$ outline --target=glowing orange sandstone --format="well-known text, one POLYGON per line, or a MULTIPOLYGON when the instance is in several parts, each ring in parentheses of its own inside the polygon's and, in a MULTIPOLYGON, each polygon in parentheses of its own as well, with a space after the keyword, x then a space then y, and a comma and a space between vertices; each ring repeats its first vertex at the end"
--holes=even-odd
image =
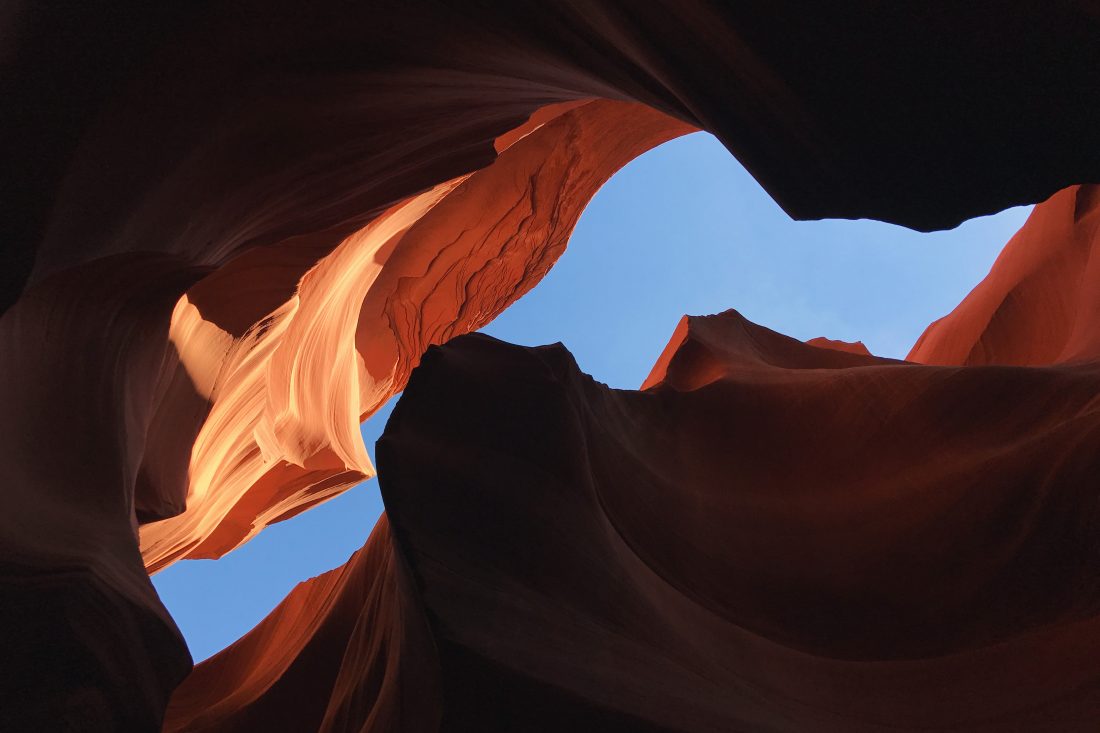
POLYGON ((931 364, 986 365, 1042 365, 1094 361, 1100 354, 1100 186, 1070 186, 1037 206, 1023 227, 1007 244, 987 276, 951 313, 930 325, 909 354, 908 360, 931 364))
MULTIPOLYGON (((189 377, 212 404, 196 436, 187 474, 186 509, 176 516, 141 527, 141 546, 148 567, 154 571, 184 557, 215 558, 239 545, 271 522, 285 519, 375 474, 359 433, 359 424, 401 389, 425 348, 481 327, 539 281, 561 254, 579 214, 600 185, 630 159, 665 140, 690 131, 689 126, 633 103, 585 101, 549 108, 500 144, 500 157, 485 169, 440 185, 388 209, 305 273, 288 299, 237 336, 219 328, 221 299, 205 281, 198 284, 200 308, 184 296, 172 317, 171 340, 189 377)), ((237 287, 273 265, 267 257, 216 276, 217 287, 231 296, 237 287)))
MULTIPOLYGON (((905 4, 646 2, 547 2, 243 3, 24 3, 3 18, 5 240, 0 252, 0 463, 5 471, 0 521, 0 730, 156 730, 172 690, 191 668, 184 643, 145 573, 184 557, 215 557, 373 471, 355 426, 404 385, 427 348, 482 325, 546 273, 595 188, 632 156, 690 128, 712 131, 793 217, 872 217, 927 230, 1049 196, 974 294, 914 347, 912 366, 798 343, 730 317, 685 321, 640 396, 585 392, 565 356, 539 352, 569 385, 517 394, 569 400, 574 411, 514 419, 534 458, 572 438, 518 493, 515 481, 480 504, 495 520, 433 516, 462 506, 397 473, 384 484, 392 520, 348 568, 300 590, 267 628, 285 645, 272 650, 255 636, 221 662, 227 684, 200 669, 181 691, 170 724, 185 727, 206 704, 219 721, 260 705, 308 699, 311 721, 332 730, 430 729, 442 709, 465 731, 496 703, 500 726, 523 730, 681 728, 852 729, 864 724, 1071 730, 1096 721, 1092 437, 1097 337, 1096 187, 1071 185, 1100 179, 1100 15, 1087 3, 1019 2, 1010 14, 973 2, 922 11, 905 4), (615 432, 558 418, 600 415, 635 439, 653 426, 651 409, 757 379, 735 405, 712 399, 748 438, 773 437, 730 467, 723 433, 667 419, 659 442, 613 463, 706 497, 755 466, 765 489, 734 514, 652 493, 647 504, 613 480, 600 487, 629 517, 577 497, 594 480, 582 472, 558 494, 534 489, 614 442, 615 432), (828 424, 797 455, 784 447, 816 423, 806 409, 819 387, 828 424), (652 539, 664 531, 711 547, 699 563, 652 539), (421 599, 432 609, 428 641, 404 642, 421 599), (440 708, 401 693, 407 671, 421 692, 439 681, 440 708), (804 480, 776 486, 775 473, 802 467, 804 480), (924 404, 923 422, 883 422, 924 404), (671 447, 700 454, 670 470, 671 447), (894 620, 915 624, 910 635, 888 633, 894 620), (714 601, 736 586, 743 606, 714 601), (467 570, 440 584, 443 564, 467 570), (438 673, 422 643, 448 662, 438 673)), ((454 444, 500 438, 493 390, 454 444)), ((500 365, 478 356, 474 384, 500 365)), ((487 480, 519 475, 480 461, 487 480)), ((423 445, 407 440, 405 462, 423 445)))
POLYGON ((165 730, 234 730, 292 720, 303 730, 554 730, 581 723, 612 731, 739 730, 867 732, 896 729, 1090 731, 1100 713, 1100 632, 1096 523, 1100 515, 1091 478, 1100 467, 1092 437, 1100 427, 1098 361, 1056 367, 928 366, 813 346, 768 330, 732 312, 682 319, 641 392, 610 389, 583 374, 561 345, 526 349, 472 334, 425 353, 377 445, 387 512, 365 547, 344 567, 302 584, 256 629, 193 672, 172 699, 165 730))

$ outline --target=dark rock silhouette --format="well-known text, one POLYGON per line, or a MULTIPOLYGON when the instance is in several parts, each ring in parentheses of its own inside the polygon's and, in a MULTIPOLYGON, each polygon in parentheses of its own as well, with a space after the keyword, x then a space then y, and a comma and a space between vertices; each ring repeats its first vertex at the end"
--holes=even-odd
POLYGON ((612 390, 582 374, 564 347, 519 348, 475 334, 427 351, 377 445, 386 514, 367 547, 344 568, 303 584, 256 630, 196 671, 176 694, 168 730, 249 730, 240 721, 273 721, 313 708, 307 730, 501 730, 866 731, 887 730, 1091 730, 1100 712, 1100 633, 1095 490, 1098 367, 1026 368, 925 366, 815 348, 755 325, 733 313, 683 320, 644 392, 612 390), (384 680, 419 700, 415 719, 386 695, 345 693, 384 680), (424 688, 407 687, 406 665, 422 666, 424 688), (378 587, 398 588, 401 601, 375 601, 378 587), (226 685, 226 670, 250 672, 245 685, 226 685), (374 558, 370 576, 341 585, 374 558), (300 667, 321 684, 294 685, 300 667), (291 641, 282 626, 310 629, 291 641), (400 637, 401 655, 380 641, 400 637), (417 647, 403 640, 416 628, 417 647))
MULTIPOLYGON (((991 454, 965 453, 979 437, 1013 449, 1019 472, 998 493, 1012 508, 946 479, 939 497, 957 497, 959 528, 987 509, 982 531, 1020 538, 1015 554, 979 532, 969 547, 1001 548, 987 563, 1008 563, 981 613, 958 596, 883 594, 879 626, 853 631, 873 606, 846 605, 831 576, 811 563, 784 581, 816 604, 796 619, 776 612, 776 597, 749 594, 758 607, 713 605, 754 638, 830 659, 889 658, 882 678, 864 688, 867 720, 920 721, 958 709, 920 703, 933 693, 911 682, 913 711, 889 706, 895 660, 1016 645, 974 688, 954 687, 974 710, 960 725, 1046 722, 1055 694, 1084 717, 1094 668, 1070 655, 1093 651, 1083 626, 1072 649, 1059 630, 1089 621, 1091 544, 1060 521, 1087 521, 1088 474, 1070 479, 1090 438, 1085 392, 1096 357, 1096 187, 1100 177, 1100 11, 1087 2, 1019 2, 1009 9, 967 4, 924 8, 863 3, 541 2, 290 3, 245 1, 225 3, 15 3, 0 17, 5 245, 0 250, 0 459, 7 472, 0 504, 1 727, 16 730, 156 730, 169 695, 191 666, 184 643, 146 574, 184 558, 215 558, 374 472, 356 426, 402 389, 426 348, 478 329, 539 281, 563 250, 579 213, 598 187, 631 158, 672 137, 700 128, 715 134, 795 218, 872 217, 926 230, 1049 196, 974 294, 926 333, 909 358, 946 369, 903 366, 827 342, 808 348, 753 326, 686 325, 642 401, 679 389, 691 394, 751 373, 814 376, 882 373, 885 400, 925 387, 951 394, 920 432, 876 444, 880 489, 924 485, 905 458, 924 445, 923 470, 969 467, 980 489, 991 454), (1007 679, 1024 638, 1036 644, 1031 682, 1007 679), (999 707, 980 690, 996 679, 1017 707, 999 707), (998 582, 1040 594, 1027 605, 998 582)), ((372 618, 395 640, 386 653, 425 661, 424 634, 440 655, 438 684, 416 677, 444 703, 403 715, 390 694, 412 678, 380 686, 350 670, 335 687, 302 692, 332 729, 379 726, 379 720, 460 726, 485 708, 480 685, 499 690, 500 726, 559 709, 544 725, 640 728, 690 708, 680 727, 726 724, 731 718, 694 693, 674 702, 652 690, 661 668, 601 691, 561 687, 550 657, 525 659, 525 676, 466 637, 442 635, 427 600, 428 628, 401 626, 428 578, 412 550, 433 520, 390 509, 396 541, 383 531, 326 593, 344 603, 338 617, 271 622, 353 633, 353 619, 372 618), (390 611, 355 610, 350 579, 397 572, 406 562, 414 590, 380 592, 390 611)), ((229 720, 277 669, 269 657, 250 672, 233 661, 239 694, 197 672, 173 703, 171 724, 213 693, 212 719, 229 720)), ((668 555, 683 589, 722 595, 754 578, 703 589, 713 568, 668 555)), ((787 707, 844 710, 848 678, 842 673, 787 707)), ((884 537, 854 521, 852 552, 884 537)), ((542 425, 556 451, 574 426, 542 425)), ((797 403, 777 404, 781 419, 803 426, 797 403)), ((334 665, 327 642, 303 671, 334 665)), ((834 419, 871 420, 841 400, 834 419)), ((812 466, 813 453, 781 456, 789 466, 812 466)), ((927 667, 938 685, 954 678, 942 667, 927 667)), ((1053 718, 1065 730, 1087 719, 1053 718)))

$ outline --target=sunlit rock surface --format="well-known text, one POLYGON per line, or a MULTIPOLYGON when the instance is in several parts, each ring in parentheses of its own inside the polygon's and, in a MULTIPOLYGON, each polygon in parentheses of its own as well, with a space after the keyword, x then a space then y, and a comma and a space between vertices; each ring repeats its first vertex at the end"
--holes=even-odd
POLYGON ((1100 186, 1074 186, 1059 192, 1038 207, 998 257, 990 273, 953 312, 932 324, 917 342, 907 358, 923 363, 969 365, 1044 365, 1088 362, 1100 359, 1100 186))
MULTIPOLYGON (((3 596, 0 729, 155 730, 172 689, 191 667, 184 644, 146 574, 187 557, 218 557, 275 522, 332 496, 374 470, 355 426, 403 386, 427 347, 480 327, 538 281, 561 252, 578 215, 599 185, 634 155, 692 128, 713 131, 793 217, 875 217, 924 230, 952 226, 965 218, 1049 197, 973 296, 927 333, 910 358, 927 364, 976 365, 1051 365, 1035 385, 1005 382, 1005 394, 958 376, 957 411, 945 409, 928 435, 944 436, 1008 402, 1032 424, 1031 451, 1045 450, 1048 423, 1065 432, 1088 423, 1067 416, 1096 355, 1095 188, 1072 186, 1100 180, 1099 15, 1090 4, 1021 3, 1009 13, 974 4, 938 9, 653 2, 627 8, 616 2, 240 3, 15 4, 2 15, 5 243, 0 254, 0 459, 6 470, 0 517, 0 592, 3 596)), ((741 370, 849 370, 873 357, 784 342, 746 326, 731 345, 716 337, 678 372, 657 370, 655 382, 719 383, 741 370), (792 369, 804 347, 824 366, 792 369)), ((659 720, 644 705, 652 690, 640 681, 631 691, 542 706, 610 715, 606 727, 659 720)), ((985 640, 1053 623, 1065 598, 1047 593, 1020 619, 986 617, 985 640)), ((1087 542, 1057 562, 1036 554, 1028 573, 1057 579, 1092 560, 1087 542)), ((503 686, 500 699, 541 699, 554 675, 533 670, 503 686)), ((1017 699, 1040 701, 1044 683, 1079 701, 1085 687, 1053 670, 1017 699)), ((476 644, 431 630, 442 658, 454 653, 476 668, 476 644)), ((340 709, 339 725, 364 726, 375 708, 366 692, 340 709)), ((416 520, 391 509, 400 556, 412 554, 416 520)), ((442 710, 463 710, 467 696, 441 675, 442 710)), ((1016 435, 994 417, 972 428, 992 439, 1016 435)), ((1047 498, 1052 482, 1029 473, 1031 490, 1047 498)), ((983 528, 1013 532, 1008 510, 983 528)), ((669 256, 689 256, 690 242, 671 242, 669 256)), ((1071 594, 1086 612, 1090 584, 1071 594)), ((477 673, 504 680, 507 665, 477 673)), ((217 709, 234 710, 251 691, 217 709)), ((989 614, 1019 610, 1007 601, 989 614)), ((812 459, 784 456, 795 467, 812 459)))
MULTIPOLYGON (((562 346, 524 348, 473 335, 429 351, 405 391, 378 447, 386 513, 368 544, 345 567, 302 584, 257 630, 195 670, 174 697, 165 730, 243 730, 287 716, 306 730, 822 730, 1090 731, 1100 717, 1100 547, 1094 530, 1100 514, 1094 477, 1100 469, 1100 353, 1081 347, 1072 364, 936 366, 873 357, 861 345, 816 338, 806 345, 729 313, 681 321, 640 392, 611 390, 585 376, 562 346), (291 683, 306 673, 317 685, 291 683)), ((1097 234, 1093 188, 1070 189, 1039 205, 988 276, 951 315, 932 325, 913 352, 941 333, 1028 354, 1043 300, 1029 269, 1007 269, 1005 263, 1087 259, 1097 234), (980 330, 967 315, 991 293, 1006 301, 1021 291, 1033 298, 980 330)), ((1084 277, 1061 289, 1044 282, 1070 324, 1094 316, 1084 277)))
POLYGON ((241 723, 312 711, 302 730, 681 730, 685 731, 1092 730, 1100 713, 1100 639, 1096 475, 1100 365, 1051 368, 926 366, 812 347, 755 325, 733 312, 683 321, 641 392, 612 390, 584 375, 563 347, 516 347, 482 336, 466 336, 425 354, 377 446, 387 515, 368 544, 345 568, 303 584, 256 631, 197 669, 172 702, 168 730, 247 730, 241 723), (385 694, 349 699, 347 686, 404 685, 402 661, 432 669, 416 692, 415 717, 385 694), (280 680, 286 666, 327 682, 293 689, 247 680, 233 705, 226 702, 225 670, 247 669, 280 680), (398 657, 376 638, 403 637, 411 626, 432 639, 398 657), (403 616, 379 614, 378 587, 399 588, 403 616), (372 574, 345 588, 333 584, 360 570, 373 554, 372 574), (368 645, 360 625, 377 617, 368 645))
POLYGON ((850 342, 825 338, 826 337, 817 337, 806 341, 807 344, 820 348, 825 348, 856 354, 871 355, 866 346, 862 341, 850 342))
POLYGON ((359 433, 359 424, 402 388, 425 347, 482 327, 543 277, 560 254, 584 206, 603 182, 634 156, 692 128, 639 105, 620 102, 588 101, 546 108, 527 125, 498 140, 499 156, 486 168, 435 187, 389 209, 344 241, 296 282, 284 282, 289 298, 239 335, 222 328, 220 314, 239 322, 242 289, 278 286, 278 253, 253 250, 196 285, 180 302, 173 316, 173 343, 193 383, 210 385, 205 394, 212 405, 197 433, 187 469, 170 475, 189 479, 175 505, 163 498, 173 487, 153 486, 169 510, 158 513, 169 518, 142 527, 141 544, 147 566, 154 571, 182 557, 217 557, 239 545, 270 522, 285 519, 375 474, 359 433))
POLYGON ((199 666, 174 696, 164 730, 325 731, 430 731, 438 729, 438 661, 424 613, 400 556, 394 548, 386 516, 382 517, 365 546, 343 566, 301 584, 256 628, 224 652, 199 666))

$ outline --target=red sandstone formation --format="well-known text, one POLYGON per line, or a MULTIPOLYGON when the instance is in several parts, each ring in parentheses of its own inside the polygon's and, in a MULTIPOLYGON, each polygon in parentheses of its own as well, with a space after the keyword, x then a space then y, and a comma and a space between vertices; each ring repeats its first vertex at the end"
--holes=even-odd
POLYGON ((366 545, 343 566, 301 584, 259 625, 225 652, 201 665, 173 697, 165 730, 323 731, 429 731, 438 729, 438 663, 421 605, 414 594, 401 556, 395 551, 387 521, 383 515, 366 545))
POLYGON ((732 313, 683 320, 642 392, 611 390, 582 374, 563 347, 514 347, 482 336, 467 336, 424 355, 377 446, 387 515, 365 549, 344 568, 303 584, 259 628, 195 671, 174 697, 165 730, 238 730, 302 712, 300 730, 676 731, 1093 730, 1100 717, 1100 643, 1096 475, 1100 365, 1059 368, 933 367, 816 348, 756 326, 732 313), (347 687, 377 689, 381 678, 417 699, 414 718, 387 694, 347 695, 347 687), (405 664, 424 665, 427 688, 408 690, 405 664), (304 685, 286 681, 306 676, 322 681, 301 697, 304 685), (374 557, 369 577, 345 582, 374 557), (374 600, 380 586, 401 598, 374 600))
POLYGON ((734 313, 692 320, 654 388, 638 393, 609 390, 582 375, 563 348, 523 349, 472 336, 426 355, 378 445, 381 485, 398 546, 407 559, 441 653, 444 729, 460 730, 477 720, 496 730, 569 729, 565 724, 603 716, 627 729, 722 730, 1093 730, 1100 717, 1100 638, 1096 477, 1100 368, 1095 364, 1050 369, 918 366, 815 349, 748 323, 734 313), (553 707, 557 725, 542 717, 553 707))
MULTIPOLYGON (((479 327, 538 281, 561 252, 576 218, 598 186, 634 155, 698 127, 715 133, 793 216, 871 216, 927 230, 1049 195, 1072 184, 1100 180, 1100 107, 1093 92, 1100 69, 1100 13, 1088 3, 1021 3, 1009 13, 970 5, 933 9, 828 4, 663 2, 426 2, 303 5, 242 0, 230 3, 16 4, 5 13, 0 41, 6 153, 5 246, 0 251, 0 459, 7 472, 0 522, 1 729, 155 730, 170 692, 190 667, 182 640, 145 574, 181 558, 219 556, 263 529, 333 495, 373 470, 355 426, 403 386, 425 348, 479 327)), ((1068 364, 1048 372, 1075 380, 1095 356, 1095 188, 1056 193, 1010 246, 987 283, 919 343, 911 358, 928 363, 1068 364)), ((432 629, 440 654, 462 656, 466 677, 441 677, 443 710, 476 712, 479 698, 454 682, 496 679, 502 696, 577 711, 576 725, 659 719, 644 710, 644 674, 627 697, 571 697, 534 658, 522 678, 477 661, 478 646, 454 646, 432 629)), ((685 355, 654 379, 724 383, 743 369, 790 372, 807 348, 747 327, 733 341, 684 337, 685 355)), ((331 727, 379 726, 395 709, 363 679, 307 696, 340 713, 331 727)), ((237 668, 240 691, 227 690, 217 715, 231 715, 278 668, 266 656, 256 669, 237 668)), ((863 369, 873 357, 815 348, 810 372, 863 369)), ((333 621, 286 618, 292 628, 323 627, 342 640, 353 609, 333 621)), ((1064 403, 1013 394, 1011 401, 1055 419, 1064 403)), ((392 604, 415 599, 386 590, 391 614, 366 615, 401 639, 392 604)), ((977 392, 971 407, 995 400, 961 375, 956 381, 977 392)), ((949 433, 956 413, 946 409, 933 434, 949 433)), ((361 566, 392 567, 368 549, 361 566)), ((206 700, 200 672, 187 687, 206 700)), ((333 595, 360 592, 334 580, 333 595)), ((376 546, 412 551, 381 536, 376 546)), ((1070 684, 1053 669, 1048 685, 1070 684)))
POLYGON ((855 354, 870 355, 870 352, 862 341, 848 342, 840 340, 835 340, 822 337, 817 337, 807 341, 806 343, 816 347, 836 350, 855 354))
POLYGON ((239 334, 222 319, 238 323, 242 283, 253 290, 276 287, 280 276, 271 273, 278 255, 253 251, 197 284, 182 297, 174 313, 169 337, 191 381, 210 404, 196 435, 187 470, 168 478, 189 477, 187 487, 157 486, 155 515, 171 517, 142 527, 142 552, 151 571, 183 557, 218 557, 250 538, 268 523, 285 519, 374 474, 359 433, 359 423, 400 391, 425 347, 482 327, 541 278, 559 256, 584 205, 611 174, 638 154, 691 128, 642 106, 620 102, 585 101, 545 108, 531 122, 497 141, 498 157, 489 167, 438 186, 389 209, 344 241, 298 281, 283 284, 287 300, 239 334), (171 502, 172 490, 186 497, 186 507, 171 502))
MULTIPOLYGON (((1042 368, 930 367, 873 357, 860 345, 819 339, 803 344, 730 314, 682 320, 639 394, 608 389, 584 376, 561 347, 526 349, 472 336, 431 352, 407 388, 379 446, 388 516, 349 565, 303 584, 258 628, 195 671, 173 698, 165 730, 257 730, 291 719, 299 730, 682 730, 870 731, 896 729, 1092 731, 1100 715, 1100 646, 1095 487, 1100 351, 1079 352, 1077 365, 1042 368)), ((974 293, 928 333, 949 333, 987 292, 1023 292, 1035 278, 1005 276, 1006 263, 1076 258, 1095 240, 1096 198, 1092 187, 1068 190, 1039 206, 974 293)), ((1027 349, 1036 315, 1021 307, 974 336, 979 344, 1020 333, 1027 349)), ((1071 324, 1090 318, 1089 283, 1072 279, 1067 319, 1071 324)))
POLYGON ((1008 243, 988 275, 952 313, 930 325, 907 357, 911 360, 931 364, 986 365, 1042 365, 1087 362, 1100 358, 1100 189, 1096 186, 1074 186, 1059 192, 1035 209, 1023 227, 1008 243))

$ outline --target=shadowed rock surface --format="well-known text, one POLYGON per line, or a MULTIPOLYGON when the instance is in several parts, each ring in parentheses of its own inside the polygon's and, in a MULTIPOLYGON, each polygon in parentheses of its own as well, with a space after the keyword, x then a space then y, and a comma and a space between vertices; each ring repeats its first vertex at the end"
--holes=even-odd
POLYGON ((387 511, 440 643, 444 712, 454 729, 547 730, 545 707, 512 699, 509 681, 521 678, 531 702, 553 698, 562 720, 585 720, 585 710, 637 717, 656 728, 675 730, 1091 730, 1100 715, 1100 639, 1096 486, 1100 369, 1095 365, 1042 369, 929 367, 856 356, 844 364, 827 353, 753 325, 733 313, 686 321, 685 334, 655 385, 644 392, 612 391, 582 374, 561 346, 526 349, 471 335, 428 353, 377 444, 387 511), (468 668, 494 670, 476 686, 465 684, 468 668), (460 707, 446 692, 451 685, 462 692, 460 707))
MULTIPOLYGON (((374 473, 356 426, 402 388, 425 349, 480 327, 538 282, 562 251, 580 212, 602 182, 639 153, 694 128, 713 131, 793 217, 873 217, 927 230, 1049 196, 974 295, 929 330, 910 358, 931 364, 980 366, 1060 364, 1036 373, 1045 402, 1027 392, 1032 383, 951 381, 972 389, 934 430, 949 433, 1005 401, 1031 417, 1039 446, 1048 422, 1064 419, 1096 357, 1096 187, 1100 177, 1100 10, 1086 2, 1020 2, 1009 11, 980 5, 922 8, 873 4, 651 2, 271 3, 245 0, 227 3, 17 3, 4 10, 0 35, 5 243, 0 252, 0 459, 6 470, 0 517, 0 594, 3 600, 2 728, 155 729, 170 691, 191 667, 183 642, 146 575, 183 558, 214 558, 374 473)), ((745 326, 732 345, 712 338, 679 377, 699 386, 742 369, 833 370, 878 362, 852 348, 816 348, 812 368, 795 368, 803 348, 745 326)), ((499 695, 547 708, 608 717, 604 727, 650 722, 648 686, 631 692, 639 707, 545 686, 552 677, 529 674, 499 695)), ((475 646, 456 641, 439 654, 467 655, 465 681, 507 678, 511 668, 481 664, 475 646)), ((1026 618, 1038 628, 1059 614, 1059 598, 1042 598, 1026 618)), ((459 710, 467 698, 442 675, 443 710, 459 710)), ((1027 626, 984 616, 983 640, 1027 626)), ((1029 572, 1058 579, 1074 563, 1045 567, 1041 558, 1029 572)), ((810 644, 819 630, 794 624, 790 643, 810 644)), ((357 701, 332 708, 361 714, 374 706, 357 701)), ((1069 677, 1044 677, 1072 696, 1069 677)), ((404 519, 393 514, 401 549, 404 519)), ((1087 543, 1072 558, 1089 561, 1087 543)), ((1086 604, 1091 584, 1075 591, 1086 604)))
POLYGON ((1038 206, 986 278, 951 314, 930 326, 913 353, 931 355, 930 344, 996 343, 1019 363, 935 366, 873 357, 861 345, 816 338, 805 344, 751 323, 734 313, 682 320, 640 392, 611 390, 584 375, 561 345, 531 349, 470 335, 428 352, 405 391, 378 447, 387 512, 367 547, 344 568, 303 584, 255 631, 195 671, 174 698, 166 730, 234 730, 257 709, 276 719, 288 702, 275 682, 285 665, 311 665, 324 680, 338 673, 343 681, 316 689, 309 730, 823 730, 1089 731, 1100 716, 1100 649, 1096 474, 1100 425, 1100 351, 1081 345, 1067 361, 1049 336, 1089 328, 1096 316, 1087 274, 1057 287, 1058 263, 1087 264, 1098 239, 1094 191, 1072 188, 1038 206), (403 589, 406 619, 386 618, 374 632, 385 637, 425 622, 431 643, 405 653, 425 670, 414 717, 380 695, 349 702, 337 693, 354 678, 399 677, 401 667, 392 654, 362 652, 355 624, 375 613, 372 602, 338 613, 294 600, 332 590, 331 577, 351 576, 370 557, 403 557, 341 593, 341 603, 383 583, 403 589), (265 630, 274 623, 337 628, 290 642, 265 630), (226 669, 265 671, 264 683, 223 684, 226 669), (991 319, 989 301, 1019 304, 991 319), (1064 317, 1040 327, 1052 307, 1064 317))
POLYGON ((346 565, 298 585, 264 621, 235 644, 199 666, 174 696, 167 713, 165 731, 235 730, 342 731, 374 730, 413 731, 438 731, 438 659, 417 594, 413 592, 402 559, 394 548, 386 515, 382 516, 364 547, 353 555, 346 565))
MULTIPOLYGON (((427 351, 377 445, 388 518, 342 575, 358 572, 366 557, 403 557, 339 599, 388 582, 403 589, 405 617, 381 619, 375 634, 393 635, 426 619, 436 673, 415 694, 419 710, 434 709, 442 730, 676 730, 681 731, 1092 730, 1100 712, 1099 546, 1096 536, 1100 369, 1095 364, 1053 368, 925 366, 816 348, 756 326, 732 313, 684 319, 643 392, 612 390, 582 374, 564 347, 519 348, 482 336, 466 336, 427 351)), ((368 697, 349 710, 340 683, 319 685, 315 698, 289 698, 277 686, 220 718, 208 712, 209 727, 180 725, 219 697, 225 668, 269 670, 268 654, 293 652, 327 674, 372 679, 380 663, 396 678, 402 667, 383 651, 364 654, 357 629, 342 612, 312 611, 299 599, 329 590, 332 581, 323 576, 300 586, 258 630, 196 670, 174 698, 168 730, 236 730, 253 708, 330 707, 321 730, 420 730, 422 724, 388 705, 386 718, 368 697), (295 612, 341 625, 342 632, 291 645, 267 626, 288 623, 295 612), (344 717, 332 724, 334 704, 344 717)), ((362 619, 376 613, 373 600, 357 607, 362 619)), ((402 658, 419 664, 428 654, 415 649, 402 658)))

